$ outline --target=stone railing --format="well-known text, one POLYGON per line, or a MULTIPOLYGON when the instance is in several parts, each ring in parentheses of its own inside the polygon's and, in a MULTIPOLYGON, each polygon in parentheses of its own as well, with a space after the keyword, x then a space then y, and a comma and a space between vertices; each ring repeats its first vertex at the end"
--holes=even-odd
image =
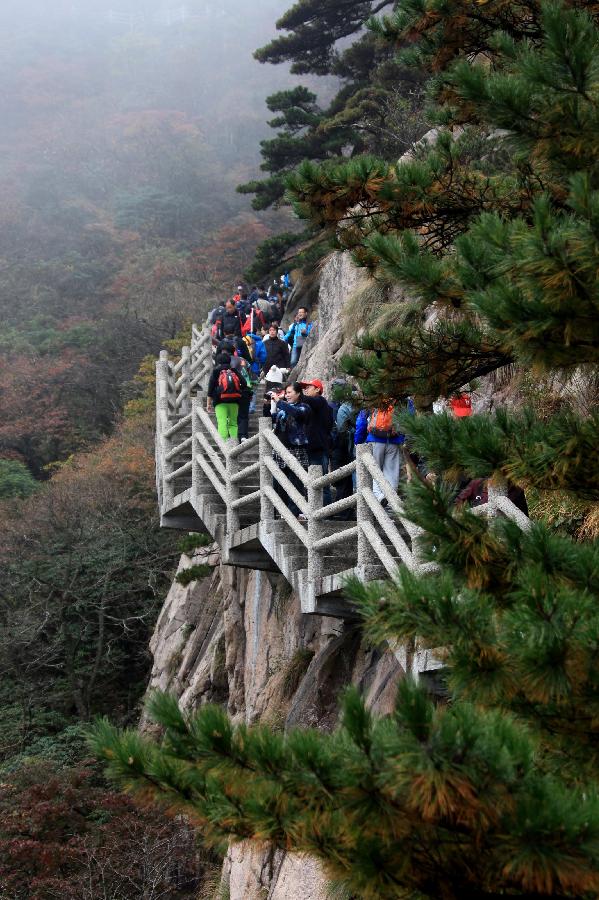
MULTIPOLYGON (((346 577, 355 574, 365 581, 391 576, 403 565, 416 572, 435 571, 435 563, 424 562, 419 550, 420 529, 406 519, 400 498, 384 477, 373 457, 369 443, 357 447, 356 460, 334 472, 324 474, 318 465, 305 470, 273 434, 270 418, 253 417, 251 437, 246 442, 224 441, 217 431, 214 419, 204 408, 208 380, 212 367, 212 349, 209 329, 194 326, 191 345, 183 348, 180 359, 173 363, 164 352, 157 363, 157 482, 162 526, 209 533, 219 545, 225 564, 281 572, 298 593, 303 612, 352 617, 352 608, 342 595, 346 577), (352 496, 324 505, 323 494, 325 486, 333 487, 342 478, 355 475, 356 489, 352 496), (283 497, 290 497, 301 511, 300 518, 292 514, 283 497), (387 502, 384 506, 373 493, 373 481, 377 481, 387 502), (354 509, 356 514, 347 522, 332 517, 354 509), (290 481, 287 473, 293 473, 302 490, 290 481)), ((500 513, 513 519, 523 529, 530 528, 530 521, 502 492, 489 487, 488 503, 473 510, 477 515, 495 516, 500 513)))

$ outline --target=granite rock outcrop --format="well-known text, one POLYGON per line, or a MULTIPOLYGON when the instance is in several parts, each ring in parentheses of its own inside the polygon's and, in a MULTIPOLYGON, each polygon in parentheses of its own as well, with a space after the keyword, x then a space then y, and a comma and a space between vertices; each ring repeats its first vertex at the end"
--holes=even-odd
MULTIPOLYGON (((235 721, 264 722, 281 729, 300 726, 333 729, 338 721, 339 695, 347 684, 359 685, 372 709, 383 714, 392 709, 396 686, 404 671, 390 649, 365 646, 358 624, 329 617, 301 614, 299 599, 282 575, 224 566, 217 547, 199 548, 192 556, 182 555, 179 570, 195 565, 209 566, 207 576, 183 586, 175 579, 166 599, 150 645, 154 661, 149 688, 172 692, 185 710, 192 711, 208 701, 224 704, 235 721)), ((327 877, 316 860, 243 843, 232 844, 223 868, 223 885, 231 900, 323 900, 327 895, 327 877)), ((342 314, 347 298, 364 283, 365 276, 352 265, 349 253, 334 253, 321 270, 318 305, 314 311, 316 325, 306 345, 299 370, 301 377, 320 377, 327 381, 338 373, 338 358, 348 347, 342 314)), ((141 726, 150 731, 153 725, 144 719, 141 726)))

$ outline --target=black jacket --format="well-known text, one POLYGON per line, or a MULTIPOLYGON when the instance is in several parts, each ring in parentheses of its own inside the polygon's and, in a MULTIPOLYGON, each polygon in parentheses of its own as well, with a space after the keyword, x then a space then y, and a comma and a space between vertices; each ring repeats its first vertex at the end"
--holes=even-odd
POLYGON ((305 396, 304 399, 312 411, 312 415, 308 424, 308 451, 323 451, 330 452, 331 446, 331 436, 334 424, 333 412, 326 399, 321 396, 315 396, 311 397, 305 396))
POLYGON ((290 352, 288 344, 284 341, 277 337, 273 339, 269 337, 268 341, 264 341, 264 346, 266 353, 266 360, 264 364, 265 372, 273 365, 283 368, 289 368, 290 364, 290 352))
POLYGON ((283 400, 278 400, 276 411, 273 417, 273 429, 276 435, 287 448, 307 448, 309 427, 312 416, 308 401, 304 396, 303 401, 296 403, 289 403, 283 400))
POLYGON ((235 354, 245 359, 249 362, 251 362, 250 352, 247 345, 243 339, 236 336, 232 341, 230 338, 223 338, 218 344, 216 350, 217 354, 221 352, 225 352, 232 356, 235 354))
POLYGON ((241 326, 245 323, 246 317, 244 313, 237 311, 233 313, 225 312, 222 318, 222 323, 220 332, 221 336, 230 331, 234 332, 237 336, 241 337, 242 333, 241 326))

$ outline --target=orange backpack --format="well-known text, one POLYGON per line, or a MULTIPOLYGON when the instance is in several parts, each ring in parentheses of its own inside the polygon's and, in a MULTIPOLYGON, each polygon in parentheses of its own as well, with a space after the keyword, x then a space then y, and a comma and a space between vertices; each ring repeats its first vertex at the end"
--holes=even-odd
POLYGON ((375 408, 372 412, 368 419, 367 432, 375 437, 384 439, 396 437, 398 433, 394 425, 394 413, 395 407, 392 405, 384 408, 375 408))

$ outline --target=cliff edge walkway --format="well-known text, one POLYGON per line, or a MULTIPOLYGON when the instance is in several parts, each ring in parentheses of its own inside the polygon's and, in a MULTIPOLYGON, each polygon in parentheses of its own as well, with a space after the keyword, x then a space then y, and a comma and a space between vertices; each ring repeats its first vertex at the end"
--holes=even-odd
MULTIPOLYGON (((207 383, 213 366, 210 329, 193 326, 190 345, 183 347, 178 362, 163 351, 156 365, 157 379, 156 472, 161 526, 209 534, 219 544, 224 564, 282 573, 300 598, 302 612, 353 618, 351 604, 342 596, 346 576, 355 575, 366 581, 392 576, 401 564, 419 572, 435 570, 435 564, 422 562, 419 552, 420 529, 404 517, 401 501, 376 464, 368 444, 357 447, 356 460, 341 469, 324 475, 317 465, 305 471, 272 432, 270 419, 253 415, 247 442, 223 441, 205 407, 207 383), (352 496, 324 506, 323 488, 355 471, 357 488, 352 496), (272 455, 276 453, 305 486, 306 498, 295 489, 272 455), (276 482, 293 498, 306 520, 295 518, 275 490, 276 482), (384 507, 372 491, 373 478, 381 487, 388 504, 384 507), (353 508, 356 520, 340 521, 330 517, 353 508)), ((489 487, 489 502, 474 509, 478 515, 506 515, 526 530, 531 522, 504 494, 489 487)), ((259 394, 257 408, 262 408, 259 394)))

